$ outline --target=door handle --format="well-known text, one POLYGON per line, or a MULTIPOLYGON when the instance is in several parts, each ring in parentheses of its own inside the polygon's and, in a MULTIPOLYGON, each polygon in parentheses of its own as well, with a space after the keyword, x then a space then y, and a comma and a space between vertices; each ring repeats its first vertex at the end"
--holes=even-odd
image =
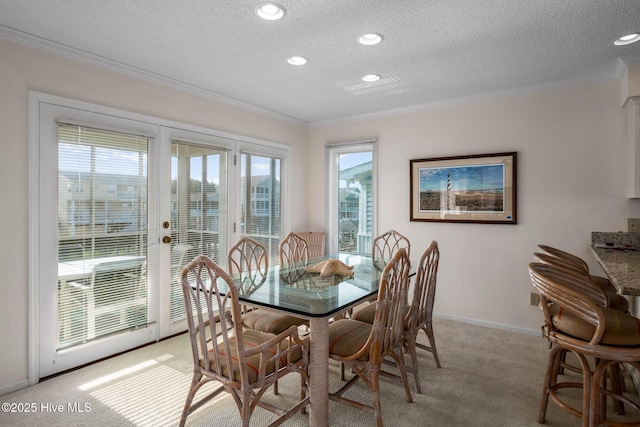
POLYGON ((162 242, 166 244, 167 244, 171 243, 172 239, 170 236, 165 236, 162 238, 162 242))

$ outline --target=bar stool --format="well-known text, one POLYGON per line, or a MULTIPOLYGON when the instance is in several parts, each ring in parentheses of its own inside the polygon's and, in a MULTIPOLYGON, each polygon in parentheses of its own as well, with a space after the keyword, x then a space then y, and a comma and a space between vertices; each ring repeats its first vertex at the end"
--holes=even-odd
POLYGON ((607 370, 615 364, 626 363, 640 369, 640 320, 624 312, 604 307, 606 296, 603 291, 597 298, 593 292, 594 286, 584 278, 551 265, 539 263, 532 263, 528 266, 532 283, 541 295, 540 305, 546 321, 542 328, 543 334, 551 343, 538 419, 538 423, 544 423, 549 396, 562 408, 581 418, 583 427, 596 427, 600 424, 622 426, 638 426, 640 421, 612 423, 606 420, 606 400, 607 396, 632 408, 640 415, 640 405, 620 393, 607 388, 607 370), (570 352, 575 355, 580 364, 583 379, 582 383, 558 381, 560 363, 563 352, 570 352), (582 409, 572 407, 558 396, 557 391, 564 388, 582 388, 582 409), (593 369, 586 357, 593 357, 595 361, 593 369))

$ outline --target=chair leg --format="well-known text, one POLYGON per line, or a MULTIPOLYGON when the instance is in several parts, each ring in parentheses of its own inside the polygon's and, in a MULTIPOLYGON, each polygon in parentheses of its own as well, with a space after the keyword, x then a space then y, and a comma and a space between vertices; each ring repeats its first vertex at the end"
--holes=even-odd
POLYGON ((551 384, 556 382, 557 372, 556 366, 560 361, 560 359, 564 350, 556 346, 552 346, 549 353, 542 394, 538 417, 537 422, 541 424, 545 423, 546 412, 550 395, 551 384))
POLYGON ((241 415, 241 419, 242 427, 249 427, 250 419, 252 414, 251 401, 251 391, 243 393, 242 398, 242 404, 240 409, 241 415))
POLYGON ((186 401, 184 405, 179 424, 179 427, 184 427, 188 415, 190 411, 191 405, 195 396, 195 394, 198 388, 197 386, 203 375, 198 372, 194 372, 188 394, 187 395, 186 401))
POLYGON ((592 375, 590 386, 589 406, 588 417, 588 427, 598 427, 602 408, 600 404, 601 402, 600 390, 603 385, 603 381, 605 381, 606 373, 609 367, 614 362, 606 361, 602 361, 597 364, 592 375))
MULTIPOLYGON (((590 420, 592 411, 595 411, 597 418, 598 409, 596 404, 593 408, 591 405, 591 390, 594 381, 592 372, 588 362, 582 354, 577 354, 578 358, 580 362, 583 376, 583 388, 582 411, 582 427, 589 427, 590 420)), ((596 387, 599 387, 599 381, 597 381, 596 387)))
POLYGON ((413 402, 408 381, 406 369, 404 362, 404 355, 401 349, 396 349, 392 354, 398 368, 400 372, 400 376, 405 390, 406 400, 409 404, 413 402))
POLYGON ((415 343, 415 339, 408 339, 407 342, 407 349, 410 355, 412 364, 412 369, 414 376, 414 380, 417 394, 421 394, 421 389, 419 377, 417 355, 415 343))
MULTIPOLYGON (((614 363, 609 369, 609 373, 611 380, 611 386, 614 393, 620 395, 624 394, 624 382, 623 373, 621 367, 619 363, 614 363)), ((617 399, 614 399, 614 404, 616 411, 617 415, 625 415, 625 411, 623 402, 617 399)))
MULTIPOLYGON (((305 377, 301 372, 300 377, 301 382, 300 385, 300 399, 303 400, 306 396, 308 391, 306 385, 305 377)), ((301 413, 304 414, 306 413, 306 405, 302 407, 301 413)))
POLYGON ((380 396, 379 381, 379 371, 375 370, 370 371, 369 378, 369 386, 372 399, 372 406, 374 410, 376 421, 378 427, 383 427, 383 423, 382 416, 380 396))
POLYGON ((431 351, 435 360, 437 368, 441 368, 441 365, 438 356, 435 342, 435 338, 433 332, 432 324, 433 323, 429 322, 425 325, 424 325, 422 329, 424 330, 427 335, 430 345, 431 351))

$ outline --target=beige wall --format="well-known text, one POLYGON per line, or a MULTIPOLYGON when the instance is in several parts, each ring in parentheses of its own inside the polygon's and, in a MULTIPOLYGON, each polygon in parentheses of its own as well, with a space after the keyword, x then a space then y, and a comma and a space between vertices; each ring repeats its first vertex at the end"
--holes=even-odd
MULTIPOLYGON (((284 144, 292 146, 293 193, 303 194, 306 183, 305 163, 307 130, 306 126, 278 120, 150 83, 122 74, 0 39, 0 137, 2 141, 2 153, 0 157, 0 180, 3 184, 0 196, 4 208, 0 210, 0 226, 4 242, 0 247, 0 264, 3 278, 0 287, 0 394, 24 385, 28 377, 28 300, 27 277, 28 229, 28 105, 29 91, 35 91, 217 130, 284 144)), ((306 229, 307 210, 304 204, 294 203, 291 218, 291 226, 297 229, 306 229)))
POLYGON ((379 232, 393 227, 411 238, 414 254, 423 250, 431 239, 439 240, 442 253, 435 309, 439 314, 498 327, 537 333, 542 320, 539 309, 527 304, 531 286, 525 269, 538 242, 556 245, 585 257, 596 272, 601 272, 589 252, 590 231, 624 231, 627 216, 640 217, 640 201, 626 199, 626 115, 620 106, 621 82, 611 82, 381 118, 307 128, 176 91, 121 74, 6 41, 0 41, 0 124, 2 143, 0 175, 4 210, 0 210, 0 222, 5 243, 0 248, 2 274, 0 307, 0 394, 27 382, 27 347, 28 103, 28 94, 31 90, 290 145, 293 153, 293 191, 307 196, 302 203, 293 203, 292 228, 316 230, 325 229, 325 179, 324 144, 329 143, 377 138, 379 146, 379 232), (425 223, 409 222, 409 159, 497 152, 518 151, 518 225, 425 223))
POLYGON ((632 66, 627 69, 621 81, 621 105, 625 105, 625 104, 629 98, 640 97, 640 66, 632 66))
POLYGON ((476 323, 537 333, 542 322, 540 309, 528 305, 531 286, 527 273, 527 266, 538 243, 554 245, 576 253, 588 260, 593 270, 602 273, 589 250, 591 231, 626 231, 626 216, 638 214, 639 203, 626 198, 626 116, 620 105, 620 82, 611 82, 375 119, 309 128, 308 175, 318 177, 309 181, 309 225, 318 228, 326 221, 321 195, 325 193, 324 163, 310 161, 323 157, 326 143, 377 138, 379 157, 378 232, 393 228, 411 238, 413 257, 417 257, 433 238, 439 242, 441 255, 435 310, 439 314, 476 323), (497 225, 409 222, 409 159, 501 152, 518 151, 518 225, 497 225))

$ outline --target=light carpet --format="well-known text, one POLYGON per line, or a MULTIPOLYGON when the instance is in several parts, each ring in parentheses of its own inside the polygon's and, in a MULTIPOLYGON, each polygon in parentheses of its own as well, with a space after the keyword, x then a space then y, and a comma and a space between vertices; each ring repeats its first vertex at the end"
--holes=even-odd
MULTIPOLYGON (((401 383, 387 378, 381 378, 382 409, 385 425, 394 427, 411 426, 475 426, 498 427, 539 426, 536 422, 549 343, 542 338, 441 319, 434 319, 434 330, 442 367, 437 369, 431 355, 418 349, 422 394, 417 395, 410 376, 414 403, 406 403, 401 383)), ((103 426, 177 426, 191 378, 192 365, 191 352, 187 335, 183 334, 44 381, 34 386, 0 397, 0 402, 31 407, 36 411, 16 413, 0 412, 0 426, 57 426, 80 425, 103 426)), ((187 426, 227 426, 240 424, 238 411, 231 397, 224 393, 220 398, 208 404, 189 417, 187 426)), ((373 414, 330 401, 330 425, 355 427, 376 425, 373 414)), ((268 392, 264 398, 285 406, 296 398, 299 392, 299 375, 290 375, 279 382, 280 394, 276 396, 268 392)), ((545 426, 581 426, 580 420, 550 402, 545 426)), ((252 418, 251 426, 265 426, 276 417, 269 412, 258 407, 252 418)), ((361 381, 345 394, 370 404, 370 395, 361 381)), ((330 363, 330 390, 339 389, 339 364, 330 363)), ((308 415, 296 414, 285 426, 308 426, 308 415)), ((426 342, 426 336, 420 332, 419 341, 426 342)))

